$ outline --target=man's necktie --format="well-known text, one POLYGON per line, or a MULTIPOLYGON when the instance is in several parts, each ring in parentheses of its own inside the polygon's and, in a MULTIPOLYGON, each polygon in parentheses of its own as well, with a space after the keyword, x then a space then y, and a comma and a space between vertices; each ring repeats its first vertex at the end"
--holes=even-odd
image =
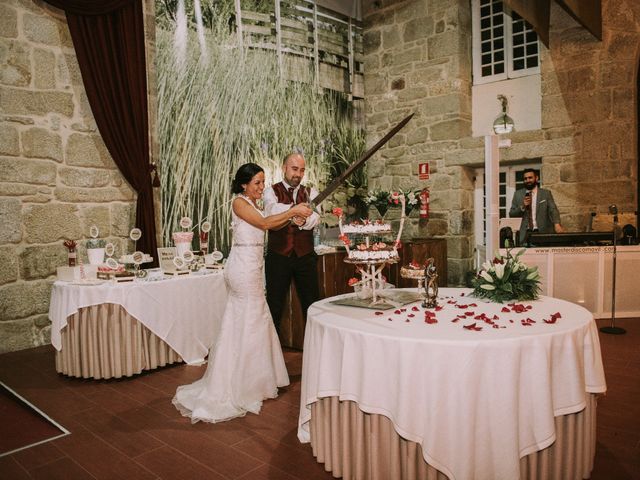
POLYGON ((527 227, 529 230, 533 230, 534 229, 533 216, 532 207, 533 205, 531 204, 527 206, 527 219, 528 223, 527 227))
POLYGON ((292 201, 292 203, 295 203, 294 195, 295 187, 288 187, 288 191, 292 201))

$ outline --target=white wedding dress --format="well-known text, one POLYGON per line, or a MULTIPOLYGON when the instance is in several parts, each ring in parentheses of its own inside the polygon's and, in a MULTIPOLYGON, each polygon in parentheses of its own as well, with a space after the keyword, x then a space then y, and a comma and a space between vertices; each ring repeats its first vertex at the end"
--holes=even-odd
MULTIPOLYGON (((248 412, 259 413, 263 399, 276 397, 278 388, 290 384, 279 340, 265 299, 263 265, 264 232, 241 219, 232 212, 233 244, 226 264, 224 273, 229 292, 220 333, 209 353, 207 370, 202 378, 192 384, 178 387, 172 402, 184 416, 190 417, 192 422, 219 422, 243 416, 248 412)), ((240 195, 252 205, 252 201, 240 195)))

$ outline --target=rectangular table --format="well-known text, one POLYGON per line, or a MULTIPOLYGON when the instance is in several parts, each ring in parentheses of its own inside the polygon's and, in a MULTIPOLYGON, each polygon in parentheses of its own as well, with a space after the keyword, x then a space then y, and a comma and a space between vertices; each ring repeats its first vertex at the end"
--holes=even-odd
POLYGON ((330 298, 313 304, 309 310, 304 350, 300 412, 298 436, 302 442, 312 442, 314 452, 326 468, 347 478, 422 478, 427 466, 448 479, 587 478, 591 470, 595 448, 595 395, 606 391, 597 329, 592 315, 583 307, 548 297, 527 304, 532 308, 519 312, 506 305, 487 303, 469 296, 469 289, 440 289, 440 306, 433 323, 418 304, 381 312, 333 305, 330 298), (402 440, 398 456, 388 458, 403 475, 389 474, 377 460, 402 440), (567 462, 556 465, 548 449, 555 444, 567 462), (373 423, 383 424, 378 416, 387 418, 382 430, 373 431, 373 423))
POLYGON ((207 273, 150 281, 139 281, 124 283, 105 282, 94 285, 56 281, 52 290, 49 316, 52 322, 51 342, 56 349, 56 370, 63 374, 85 378, 118 378, 182 360, 190 364, 202 364, 219 330, 227 296, 226 286, 221 270, 207 273))

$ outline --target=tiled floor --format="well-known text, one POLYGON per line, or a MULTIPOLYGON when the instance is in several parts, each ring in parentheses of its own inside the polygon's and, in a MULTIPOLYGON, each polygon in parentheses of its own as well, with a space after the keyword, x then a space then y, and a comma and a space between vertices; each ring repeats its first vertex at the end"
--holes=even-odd
MULTIPOLYGON (((0 379, 36 405, 72 432, 70 436, 0 458, 0 479, 157 479, 328 479, 332 478, 312 456, 310 447, 299 443, 296 436, 302 353, 289 351, 285 355, 292 382, 277 399, 266 402, 260 415, 252 415, 221 424, 190 424, 169 402, 177 386, 192 381, 201 376, 204 367, 173 366, 125 380, 97 381, 64 378, 55 372, 52 347, 43 347, 0 356, 0 379)), ((593 480, 621 480, 640 479, 640 319, 617 320, 629 332, 622 336, 600 335, 609 391, 598 403, 598 442, 593 480)))

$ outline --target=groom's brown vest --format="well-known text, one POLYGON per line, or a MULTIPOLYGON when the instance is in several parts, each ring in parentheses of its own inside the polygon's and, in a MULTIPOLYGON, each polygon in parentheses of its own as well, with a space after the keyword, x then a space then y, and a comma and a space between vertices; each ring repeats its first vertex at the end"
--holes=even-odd
MULTIPOLYGON (((313 230, 302 230, 292 223, 278 230, 269 230, 268 237, 268 250, 283 256, 290 256, 292 252, 295 252, 296 256, 301 257, 314 251, 313 238, 313 230)), ((281 181, 272 187, 279 203, 288 204, 294 204, 293 193, 288 191, 281 181)), ((309 202, 308 189, 301 185, 297 192, 296 204, 309 202)))

